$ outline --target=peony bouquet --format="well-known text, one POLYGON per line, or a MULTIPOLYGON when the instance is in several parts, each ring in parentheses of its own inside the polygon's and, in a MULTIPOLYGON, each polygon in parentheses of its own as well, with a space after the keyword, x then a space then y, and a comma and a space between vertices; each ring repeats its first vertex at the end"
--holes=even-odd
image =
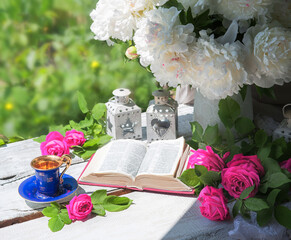
POLYGON ((204 96, 210 99, 221 99, 239 92, 243 85, 255 84, 266 89, 276 84, 281 85, 285 82, 290 82, 291 64, 291 33, 288 28, 290 27, 290 1, 280 0, 109 0, 99 0, 94 10, 90 14, 93 21, 91 28, 96 40, 106 41, 109 45, 119 41, 128 42, 130 48, 125 55, 132 59, 138 57, 141 65, 150 69, 158 82, 163 86, 175 87, 179 85, 190 85, 199 89, 204 96))

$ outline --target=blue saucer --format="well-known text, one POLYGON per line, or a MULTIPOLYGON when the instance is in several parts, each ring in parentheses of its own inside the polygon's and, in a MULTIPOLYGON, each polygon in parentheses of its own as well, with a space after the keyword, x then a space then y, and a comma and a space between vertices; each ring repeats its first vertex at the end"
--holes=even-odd
POLYGON ((63 183, 60 187, 59 193, 52 197, 43 195, 37 192, 36 187, 36 177, 32 176, 25 180, 21 183, 18 189, 18 191, 21 197, 30 202, 38 203, 42 203, 59 202, 70 196, 75 193, 78 187, 78 183, 77 183, 76 179, 69 175, 65 174, 63 176, 63 183))

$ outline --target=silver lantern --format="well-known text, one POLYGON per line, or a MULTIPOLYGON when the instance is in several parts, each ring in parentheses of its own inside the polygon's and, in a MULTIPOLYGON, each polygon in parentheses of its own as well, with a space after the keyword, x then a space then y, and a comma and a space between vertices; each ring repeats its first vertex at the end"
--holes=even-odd
POLYGON ((114 96, 106 103, 107 111, 107 134, 111 136, 115 139, 138 139, 142 138, 141 117, 141 109, 135 104, 133 100, 129 98, 130 90, 124 88, 120 88, 113 91, 114 96))
POLYGON ((147 141, 150 142, 157 140, 170 139, 176 139, 177 135, 177 107, 178 105, 176 101, 169 97, 170 95, 167 90, 158 90, 153 92, 154 100, 150 102, 149 106, 146 113, 147 123, 147 141))

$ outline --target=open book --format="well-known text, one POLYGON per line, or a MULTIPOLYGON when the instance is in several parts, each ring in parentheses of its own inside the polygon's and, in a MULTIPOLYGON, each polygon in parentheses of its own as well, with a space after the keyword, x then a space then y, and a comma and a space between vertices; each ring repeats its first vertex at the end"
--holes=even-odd
POLYGON ((149 144, 141 141, 128 139, 126 140, 116 140, 112 141, 97 151, 88 163, 78 180, 79 183, 84 184, 126 188, 140 190, 146 190, 163 192, 188 193, 194 193, 192 189, 177 179, 186 167, 189 154, 189 146, 185 142, 184 138, 183 137, 173 140, 168 140, 156 141, 149 144))

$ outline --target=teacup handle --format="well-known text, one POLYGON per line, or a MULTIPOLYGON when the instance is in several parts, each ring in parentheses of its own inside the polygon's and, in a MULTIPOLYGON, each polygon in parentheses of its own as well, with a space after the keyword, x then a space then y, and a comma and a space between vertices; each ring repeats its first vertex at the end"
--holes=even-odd
POLYGON ((64 183, 63 182, 63 178, 62 178, 64 174, 71 164, 71 160, 72 160, 71 156, 67 154, 64 154, 61 158, 62 163, 66 163, 66 167, 65 168, 62 172, 59 178, 60 178, 60 184, 64 183))

